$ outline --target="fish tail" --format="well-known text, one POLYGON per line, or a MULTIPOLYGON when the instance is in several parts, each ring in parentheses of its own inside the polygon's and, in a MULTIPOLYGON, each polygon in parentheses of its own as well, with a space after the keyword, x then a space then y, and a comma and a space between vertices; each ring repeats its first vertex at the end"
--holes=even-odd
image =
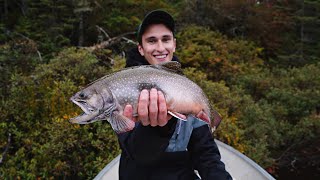
POLYGON ((219 112, 213 109, 212 112, 213 121, 211 123, 211 127, 215 128, 216 129, 218 127, 222 120, 222 117, 219 112))

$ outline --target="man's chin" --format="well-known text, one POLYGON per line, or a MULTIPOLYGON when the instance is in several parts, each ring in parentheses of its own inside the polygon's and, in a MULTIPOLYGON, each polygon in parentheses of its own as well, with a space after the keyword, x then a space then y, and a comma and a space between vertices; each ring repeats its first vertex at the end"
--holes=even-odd
POLYGON ((163 63, 171 61, 167 58, 162 58, 164 59, 156 59, 157 64, 158 63, 163 63))

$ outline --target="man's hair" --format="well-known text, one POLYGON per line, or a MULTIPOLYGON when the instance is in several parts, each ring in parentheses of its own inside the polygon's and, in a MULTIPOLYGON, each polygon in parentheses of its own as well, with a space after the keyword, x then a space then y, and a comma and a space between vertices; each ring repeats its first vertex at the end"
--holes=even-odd
POLYGON ((149 25, 156 24, 162 24, 166 26, 173 34, 174 36, 175 30, 175 23, 173 18, 170 14, 163 10, 155 10, 150 12, 145 16, 145 17, 142 22, 139 26, 137 32, 137 38, 139 43, 142 44, 142 36, 145 31, 148 27, 149 25))

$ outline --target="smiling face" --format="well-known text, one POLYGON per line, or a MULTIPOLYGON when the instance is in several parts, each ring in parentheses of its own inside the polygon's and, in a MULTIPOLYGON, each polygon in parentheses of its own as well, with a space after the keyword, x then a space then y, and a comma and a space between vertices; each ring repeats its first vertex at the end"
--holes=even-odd
POLYGON ((173 54, 175 51, 176 45, 176 41, 173 35, 173 32, 168 29, 165 25, 161 24, 151 24, 145 31, 143 35, 142 36, 142 40, 141 44, 138 45, 138 49, 141 55, 144 56, 148 63, 152 65, 170 61, 172 60, 173 54))

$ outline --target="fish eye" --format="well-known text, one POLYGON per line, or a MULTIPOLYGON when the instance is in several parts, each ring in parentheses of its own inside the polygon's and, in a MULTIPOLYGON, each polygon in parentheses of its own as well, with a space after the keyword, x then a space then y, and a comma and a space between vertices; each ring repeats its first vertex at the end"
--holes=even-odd
POLYGON ((85 98, 86 96, 84 92, 81 92, 79 95, 80 98, 85 98))

